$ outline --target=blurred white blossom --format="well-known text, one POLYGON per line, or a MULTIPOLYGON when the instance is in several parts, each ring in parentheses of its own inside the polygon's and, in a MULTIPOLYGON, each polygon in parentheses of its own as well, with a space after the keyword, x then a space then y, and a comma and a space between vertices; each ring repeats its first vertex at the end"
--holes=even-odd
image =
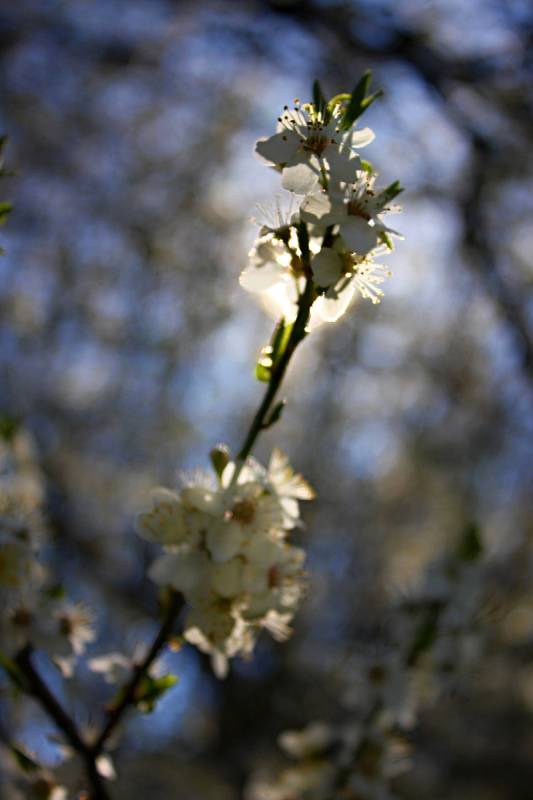
POLYGON ((138 516, 138 528, 141 535, 164 546, 165 552, 151 565, 150 575, 155 582, 172 587, 183 594, 189 606, 183 637, 211 656, 217 676, 226 675, 228 658, 238 655, 250 655, 259 631, 263 627, 278 639, 286 638, 290 632, 290 623, 304 591, 304 552, 287 541, 291 529, 300 524, 299 501, 313 498, 314 493, 305 480, 293 472, 286 457, 278 450, 274 450, 267 470, 254 459, 249 459, 236 475, 236 463, 228 462, 216 486, 209 475, 187 483, 177 492, 159 489, 153 493, 151 510, 138 516))

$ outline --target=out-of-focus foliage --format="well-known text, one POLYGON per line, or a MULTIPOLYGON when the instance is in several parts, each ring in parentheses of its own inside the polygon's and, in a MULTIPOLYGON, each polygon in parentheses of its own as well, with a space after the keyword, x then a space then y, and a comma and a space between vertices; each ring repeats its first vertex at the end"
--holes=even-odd
MULTIPOLYGON (((187 648, 166 657, 164 666, 181 677, 150 717, 132 719, 116 757, 120 775, 116 798, 236 798, 251 770, 279 763, 275 740, 280 731, 341 714, 343 670, 354 654, 373 646, 387 626, 389 602, 410 587, 421 566, 446 547, 453 547, 463 526, 475 518, 483 532, 489 559, 491 600, 483 615, 490 641, 484 661, 427 715, 413 737, 414 770, 398 779, 399 796, 488 800, 529 799, 532 780, 530 724, 533 711, 531 553, 531 307, 533 71, 531 52, 533 14, 527 1, 476 0, 472 3, 404 0, 225 2, 21 0, 0 9, 0 130, 9 134, 9 166, 16 171, 3 193, 16 209, 0 233, 5 254, 0 261, 0 414, 21 416, 37 441, 48 489, 49 558, 73 598, 96 606, 101 639, 90 654, 118 648, 129 652, 156 627, 155 591, 144 575, 154 551, 133 534, 133 520, 155 483, 173 484, 177 471, 206 463, 211 446, 222 439, 237 447, 259 396, 252 369, 271 323, 236 283, 255 230, 247 223, 252 204, 269 198, 277 184, 252 155, 256 136, 269 134, 272 116, 291 97, 306 98, 317 74, 330 96, 348 87, 369 66, 386 94, 365 117, 379 135, 364 153, 381 168, 383 184, 397 177, 407 189, 400 226, 407 239, 395 256, 385 304, 377 308, 362 303, 336 327, 316 333, 302 346, 286 388, 290 401, 273 433, 266 433, 259 455, 280 443, 317 490, 318 500, 306 515, 312 587, 290 643, 261 642, 253 662, 237 664, 224 684, 215 683, 204 660, 187 648)), ((30 707, 19 719, 1 717, 53 765, 52 725, 30 707)), ((96 708, 108 695, 99 679, 82 671, 64 699, 85 727, 93 722, 80 708, 96 708)))

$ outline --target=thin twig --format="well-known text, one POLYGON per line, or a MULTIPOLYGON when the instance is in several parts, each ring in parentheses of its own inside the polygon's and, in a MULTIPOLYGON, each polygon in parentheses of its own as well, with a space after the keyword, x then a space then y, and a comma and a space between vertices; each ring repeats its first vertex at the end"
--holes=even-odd
POLYGON ((32 661, 33 649, 30 645, 26 645, 15 657, 15 661, 26 681, 26 687, 28 692, 41 706, 63 734, 67 741, 84 762, 88 781, 91 788, 90 793, 91 800, 111 800, 103 778, 99 773, 96 762, 97 755, 93 751, 92 747, 85 741, 79 731, 75 722, 55 697, 36 669, 32 661))
POLYGON ((112 709, 100 733, 91 748, 92 756, 97 757, 102 751, 109 738, 121 721, 129 706, 135 704, 137 690, 157 657, 166 644, 171 634, 178 615, 183 606, 182 596, 178 593, 173 593, 162 624, 151 647, 142 661, 135 666, 130 680, 123 689, 120 700, 112 709))

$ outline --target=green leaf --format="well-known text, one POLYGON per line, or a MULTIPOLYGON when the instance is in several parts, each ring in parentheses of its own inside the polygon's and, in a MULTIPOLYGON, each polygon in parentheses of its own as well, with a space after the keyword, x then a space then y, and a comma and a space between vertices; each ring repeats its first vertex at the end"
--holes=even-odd
POLYGON ((282 400, 275 405, 266 421, 263 423, 262 428, 266 430, 276 423, 280 419, 286 404, 286 400, 282 400))
POLYGON ((286 327, 284 318, 276 326, 271 338, 269 353, 271 353, 271 359, 273 363, 276 361, 282 349, 285 331, 286 327))
POLYGON ((293 328, 293 323, 286 324, 284 320, 281 320, 276 327, 270 343, 270 351, 269 353, 273 368, 277 363, 282 356, 285 350, 293 328))
POLYGON ((328 104, 323 92, 320 84, 318 80, 314 80, 312 90, 313 104, 318 115, 323 119, 327 121, 326 119, 328 108, 328 104))
POLYGON ((383 95, 383 91, 379 90, 369 95, 367 93, 370 86, 372 75, 371 70, 367 70, 356 85, 351 95, 350 101, 348 103, 340 126, 342 130, 348 130, 353 124, 376 99, 383 95))
POLYGON ((146 676, 143 680, 138 688, 135 700, 138 708, 145 713, 149 713, 153 711, 158 700, 171 688, 177 684, 178 680, 177 676, 170 674, 157 677, 146 676))
POLYGON ((262 348, 261 355, 255 367, 255 376, 257 380, 264 382, 269 382, 272 377, 272 373, 282 357, 289 341, 293 328, 293 323, 287 324, 283 318, 276 326, 272 335, 269 345, 262 348))
POLYGON ((8 202, 0 202, 0 225, 3 225, 6 221, 8 216, 13 208, 12 204, 8 202))
POLYGON ((458 558, 464 561, 475 561, 483 554, 483 544, 478 526, 472 523, 465 528, 461 537, 457 551, 458 558))

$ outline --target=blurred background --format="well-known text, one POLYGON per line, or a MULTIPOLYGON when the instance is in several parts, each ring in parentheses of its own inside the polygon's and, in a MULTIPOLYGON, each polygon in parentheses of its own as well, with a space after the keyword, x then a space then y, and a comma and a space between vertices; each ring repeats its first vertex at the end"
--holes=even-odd
MULTIPOLYGON (((8 164, 16 173, 1 192, 16 208, 1 236, 6 253, 0 260, 0 413, 20 416, 36 439, 48 490, 49 558, 72 597, 94 605, 101 634, 90 655, 133 647, 153 635, 157 625, 157 592, 144 573, 155 552, 134 533, 135 514, 146 506, 151 486, 176 484, 179 472, 208 464, 208 451, 220 440, 237 450, 263 388, 253 380, 253 365, 273 323, 236 282, 257 229, 249 222, 254 204, 272 199, 280 180, 252 154, 255 138, 271 134, 283 103, 309 98, 312 78, 319 77, 328 95, 350 90, 368 66, 386 95, 364 118, 378 136, 363 154, 378 167, 383 185, 401 179, 404 214, 393 221, 406 237, 388 261, 394 272, 381 307, 360 301, 339 324, 310 336, 299 351, 284 390, 289 402, 282 421, 264 437, 256 454, 263 459, 279 444, 317 490, 319 500, 304 510, 312 586, 290 642, 279 645, 262 636, 254 661, 235 663, 226 682, 217 682, 204 658, 190 648, 167 656, 164 664, 181 678, 151 716, 132 716, 117 753, 116 799, 228 800, 240 797, 247 778, 256 768, 282 761, 275 740, 281 730, 337 716, 341 693, 335 678, 345 657, 374 638, 395 598, 410 586, 426 561, 453 544, 464 524, 475 519, 482 529, 490 566, 490 606, 485 616, 489 644, 483 662, 424 716, 413 736, 413 770, 397 780, 398 796, 414 800, 529 800, 533 783, 533 601, 531 585, 532 370, 533 126, 533 10, 528 0, 270 0, 195 0, 22 0, 0 3, 0 130, 9 136, 8 164)), ((96 721, 107 690, 100 680, 83 670, 62 695, 82 726, 96 721)), ((31 706, 17 721, 21 739, 54 764, 53 726, 31 706)))

